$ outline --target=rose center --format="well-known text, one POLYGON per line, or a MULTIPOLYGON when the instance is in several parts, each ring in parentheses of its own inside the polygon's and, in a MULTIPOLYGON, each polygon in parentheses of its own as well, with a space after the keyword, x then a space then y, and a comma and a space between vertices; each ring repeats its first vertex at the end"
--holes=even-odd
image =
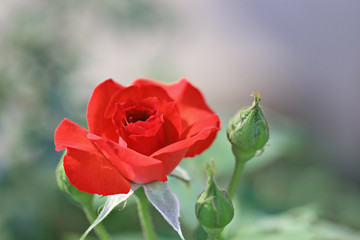
POLYGON ((127 111, 126 112, 126 116, 127 122, 132 123, 134 123, 138 121, 146 121, 150 116, 148 112, 144 110, 132 109, 127 111))

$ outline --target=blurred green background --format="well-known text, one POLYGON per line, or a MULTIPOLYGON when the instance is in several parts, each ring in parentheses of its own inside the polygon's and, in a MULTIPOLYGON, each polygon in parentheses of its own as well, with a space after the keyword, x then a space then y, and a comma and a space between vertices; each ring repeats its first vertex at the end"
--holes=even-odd
MULTIPOLYGON (((166 1, 124 0, 84 1, 4 0, 0 9, 0 234, 0 240, 30 239, 76 240, 89 225, 79 206, 57 188, 54 170, 62 153, 55 152, 53 142, 54 129, 65 116, 86 127, 86 105, 94 87, 102 81, 111 77, 125 86, 140 76, 167 82, 175 81, 185 76, 202 90, 210 106, 222 117, 222 128, 213 146, 202 155, 193 159, 185 159, 181 164, 189 173, 193 180, 189 187, 171 177, 170 185, 180 199, 183 230, 187 239, 192 239, 192 233, 196 227, 194 205, 206 182, 204 162, 213 158, 216 166, 216 177, 221 188, 227 186, 234 162, 224 130, 230 117, 240 108, 251 104, 250 91, 260 91, 263 100, 262 105, 270 123, 271 137, 265 152, 247 164, 235 205, 237 215, 224 234, 229 239, 264 240, 298 239, 341 240, 360 239, 360 183, 359 124, 360 54, 360 3, 356 1, 258 1, 166 1)), ((114 212, 103 222, 115 239, 142 239, 134 201, 130 200, 124 210, 114 212)), ((176 234, 157 212, 153 211, 156 228, 161 239, 178 239, 176 234)))

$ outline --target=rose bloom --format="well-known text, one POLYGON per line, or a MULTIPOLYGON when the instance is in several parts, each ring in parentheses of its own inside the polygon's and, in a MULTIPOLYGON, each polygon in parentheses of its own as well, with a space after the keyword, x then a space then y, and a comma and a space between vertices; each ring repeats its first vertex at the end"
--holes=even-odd
POLYGON ((68 119, 64 119, 55 130, 54 140, 57 151, 67 149, 63 162, 65 172, 70 182, 81 191, 103 195, 109 195, 130 192, 131 182, 143 184, 155 181, 167 181, 167 177, 184 157, 192 157, 201 153, 210 146, 215 138, 220 126, 220 121, 217 115, 207 105, 201 92, 185 79, 171 84, 165 84, 144 79, 137 80, 129 87, 122 86, 110 79, 105 81, 96 87, 89 101, 87 109, 87 120, 89 131, 68 119))

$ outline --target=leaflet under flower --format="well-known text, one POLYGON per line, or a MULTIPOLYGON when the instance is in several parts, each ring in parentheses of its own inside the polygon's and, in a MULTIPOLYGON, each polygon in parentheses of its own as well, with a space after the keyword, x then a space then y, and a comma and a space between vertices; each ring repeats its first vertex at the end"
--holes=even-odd
POLYGON ((154 183, 145 184, 144 187, 145 193, 148 199, 152 204, 161 214, 168 223, 176 230, 179 235, 181 239, 185 240, 184 239, 181 229, 179 220, 180 214, 180 205, 177 196, 173 193, 169 187, 167 182, 152 182, 154 183))
POLYGON ((131 190, 126 194, 122 194, 112 195, 108 196, 104 206, 101 211, 96 220, 95 220, 81 237, 80 240, 84 240, 86 237, 91 231, 93 229, 102 221, 105 219, 114 208, 123 202, 125 202, 134 192, 134 191, 140 187, 140 185, 134 184, 132 184, 131 190))

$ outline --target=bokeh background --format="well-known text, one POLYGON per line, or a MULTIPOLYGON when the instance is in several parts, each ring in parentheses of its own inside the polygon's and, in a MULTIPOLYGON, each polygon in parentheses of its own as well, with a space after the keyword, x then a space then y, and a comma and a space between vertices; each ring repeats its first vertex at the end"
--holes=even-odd
MULTIPOLYGON (((194 208, 196 198, 204 188, 206 176, 202 165, 214 158, 217 181, 222 188, 226 188, 234 163, 224 130, 230 117, 240 108, 251 104, 250 92, 257 91, 261 93, 263 107, 271 127, 271 138, 263 154, 247 164, 235 204, 236 216, 224 235, 231 239, 296 239, 345 240, 360 239, 360 159, 359 148, 360 96, 360 2, 353 0, 323 0, 268 1, 264 0, 224 1, 106 0, 102 1, 38 0, 2 0, 0 10, 0 240, 27 239, 77 240, 89 225, 79 206, 69 197, 58 190, 54 172, 61 154, 54 151, 53 138, 54 129, 65 116, 85 126, 86 105, 94 87, 106 78, 111 78, 126 86, 136 78, 143 77, 170 82, 186 77, 203 92, 210 106, 221 116, 223 128, 213 146, 202 155, 194 159, 185 159, 181 164, 194 180, 189 187, 174 179, 169 180, 171 187, 180 198, 183 230, 187 239, 193 239, 192 232, 196 227, 194 208)), ((111 214, 103 223, 116 239, 142 239, 134 201, 130 200, 125 209, 111 214)), ((161 239, 177 239, 176 234, 153 208, 156 227, 161 239)))

